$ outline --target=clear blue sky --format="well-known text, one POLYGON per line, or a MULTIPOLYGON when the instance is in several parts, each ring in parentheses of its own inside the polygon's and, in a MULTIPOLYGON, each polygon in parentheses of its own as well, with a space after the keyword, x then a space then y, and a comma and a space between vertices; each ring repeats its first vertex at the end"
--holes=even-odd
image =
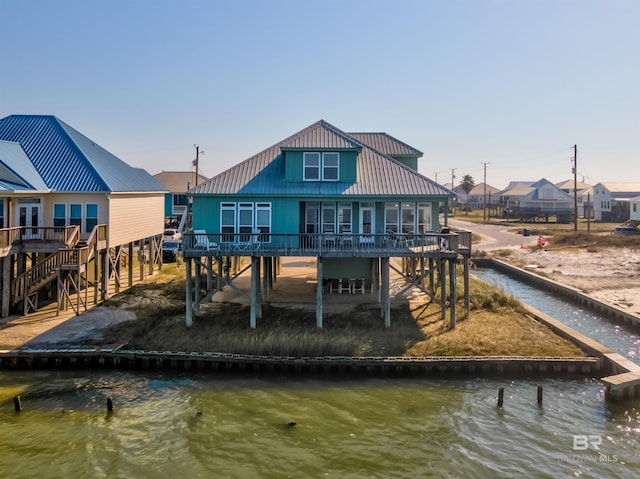
POLYGON ((453 168, 457 183, 468 173, 480 184, 487 163, 487 183, 502 189, 511 180, 537 180, 543 177, 555 182, 571 178, 572 146, 578 144, 578 178, 593 184, 602 181, 640 181, 640 0, 325 0, 321 1, 285 0, 94 0, 0 0, 0 117, 12 114, 54 114, 133 166, 145 168, 149 173, 190 170, 197 143, 205 152, 201 160, 201 173, 211 177, 322 118, 345 131, 385 131, 424 152, 419 172, 442 183, 450 182, 453 168))

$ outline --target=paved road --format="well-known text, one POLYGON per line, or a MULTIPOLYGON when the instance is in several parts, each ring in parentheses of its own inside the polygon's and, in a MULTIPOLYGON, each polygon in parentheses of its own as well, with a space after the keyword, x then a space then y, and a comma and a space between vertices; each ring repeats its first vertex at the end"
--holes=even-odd
POLYGON ((449 218, 448 222, 453 228, 467 230, 482 236, 482 242, 473 245, 473 249, 478 249, 487 251, 508 248, 514 249, 537 244, 537 236, 532 236, 526 237, 521 234, 511 232, 508 230, 516 230, 517 226, 509 227, 502 225, 497 225, 477 224, 449 218))

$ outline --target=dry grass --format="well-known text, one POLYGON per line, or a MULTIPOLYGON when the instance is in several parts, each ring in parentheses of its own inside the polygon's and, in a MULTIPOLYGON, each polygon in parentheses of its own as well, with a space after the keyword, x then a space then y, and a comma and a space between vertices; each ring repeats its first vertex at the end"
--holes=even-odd
MULTIPOLYGON (((166 268, 160 276, 133 287, 108 301, 105 306, 129 308, 135 311, 137 319, 113 327, 106 334, 102 345, 121 345, 125 348, 168 351, 211 351, 274 356, 412 356, 439 355, 448 356, 505 355, 528 356, 583 356, 577 347, 555 335, 552 331, 526 316, 518 300, 481 281, 472 281, 471 312, 469 319, 460 320, 453 332, 448 329, 449 319, 440 319, 440 306, 429 302, 412 302, 392 310, 392 326, 388 329, 384 328, 379 309, 374 307, 357 307, 345 314, 325 315, 322 329, 315 328, 315 312, 292 308, 277 308, 265 305, 256 329, 249 329, 249 308, 243 305, 227 303, 211 303, 203 306, 192 327, 185 327, 185 296, 184 271, 166 268)), ((459 317, 463 309, 461 296, 458 302, 459 317)))

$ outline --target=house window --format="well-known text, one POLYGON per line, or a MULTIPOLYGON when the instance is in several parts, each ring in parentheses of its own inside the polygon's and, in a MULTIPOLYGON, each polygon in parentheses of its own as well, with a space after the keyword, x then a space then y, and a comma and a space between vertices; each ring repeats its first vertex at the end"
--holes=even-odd
POLYGON ((173 205, 176 206, 186 206, 187 204, 187 195, 183 194, 174 194, 173 197, 173 205))
POLYGON ((335 233, 336 215, 336 203, 322 203, 322 233, 335 233))
POLYGON ((240 233, 239 242, 245 243, 250 241, 251 234, 253 230, 254 219, 253 212, 253 203, 240 203, 238 207, 238 233, 240 233))
POLYGON ((339 181, 339 153, 333 152, 322 153, 316 152, 305 152, 303 155, 303 179, 306 181, 318 181, 322 180, 329 181, 339 181))
POLYGON ((221 240, 225 242, 250 242, 252 235, 259 230, 261 235, 258 241, 263 242, 269 241, 269 235, 271 232, 271 203, 221 203, 221 240))
POLYGON ((71 204, 70 207, 69 226, 77 226, 81 227, 82 223, 82 204, 71 204))
POLYGON ((98 204, 86 204, 85 228, 85 232, 89 233, 93 231, 94 227, 98 224, 98 204))
POLYGON ((397 233, 398 231, 399 209, 399 203, 385 203, 385 231, 397 233))
POLYGON ((304 180, 309 181, 316 181, 320 180, 320 161, 321 157, 320 153, 312 153, 303 153, 304 173, 304 180))
POLYGON ((417 218, 417 233, 422 234, 428 231, 431 231, 431 203, 418 203, 417 210, 418 213, 417 218))
POLYGON ((255 230, 260 230, 259 242, 266 242, 270 241, 271 223, 271 203, 256 203, 255 222, 255 230))
POLYGON ((61 204, 57 203, 59 204, 54 204, 53 225, 55 227, 66 227, 66 204, 61 204))
POLYGON ((236 220, 236 207, 235 203, 221 203, 221 227, 222 241, 230 242, 234 241, 235 230, 236 220))
POLYGON ((4 209, 4 200, 0 199, 0 228, 5 228, 5 224, 4 217, 5 216, 4 209))
POLYGON ((321 179, 329 181, 337 181, 339 178, 339 153, 323 153, 322 158, 322 167, 323 175, 321 179))
POLYGON ((415 203, 403 203, 401 211, 402 229, 402 233, 415 233, 415 210, 416 206, 415 203))
POLYGON ((310 202, 306 203, 305 210, 305 233, 309 234, 313 234, 317 233, 319 222, 319 202, 310 202))
POLYGON ((351 203, 338 203, 338 216, 339 232, 348 234, 352 233, 352 207, 351 203))

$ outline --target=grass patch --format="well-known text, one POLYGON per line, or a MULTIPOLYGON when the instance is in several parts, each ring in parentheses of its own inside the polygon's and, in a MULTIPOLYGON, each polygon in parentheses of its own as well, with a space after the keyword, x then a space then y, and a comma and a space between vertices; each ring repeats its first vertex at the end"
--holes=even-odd
POLYGON ((257 355, 298 357, 311 356, 365 356, 484 355, 581 356, 580 350, 567 341, 556 336, 551 330, 527 317, 521 304, 517 299, 484 282, 471 278, 470 314, 468 319, 461 318, 463 310, 462 285, 458 286, 458 326, 450 332, 448 317, 442 321, 440 306, 434 303, 415 300, 391 309, 391 328, 385 328, 378 308, 373 305, 361 305, 343 314, 324 315, 322 329, 316 329, 315 312, 300 308, 280 308, 265 304, 256 329, 249 328, 249 307, 233 303, 209 303, 201 306, 201 311, 190 328, 185 325, 185 295, 184 272, 174 267, 109 299, 104 306, 131 309, 136 313, 137 320, 121 323, 109 329, 100 345, 148 350, 202 352, 210 351, 257 355))

